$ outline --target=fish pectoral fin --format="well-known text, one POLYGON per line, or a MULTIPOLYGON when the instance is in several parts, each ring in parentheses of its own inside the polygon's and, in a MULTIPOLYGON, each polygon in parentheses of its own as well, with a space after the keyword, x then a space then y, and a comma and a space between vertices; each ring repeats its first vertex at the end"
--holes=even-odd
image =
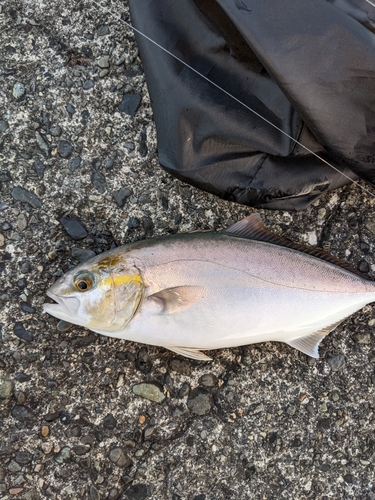
POLYGON ((175 346, 171 347, 172 346, 166 346, 167 349, 178 354, 186 357, 189 358, 201 361, 212 361, 212 358, 211 358, 200 351, 200 349, 175 346))
POLYGON ((160 305, 163 313, 171 314, 189 307, 198 301, 204 298, 205 294, 205 288, 200 286, 177 286, 179 287, 167 288, 149 296, 148 299, 154 301, 160 305))
POLYGON ((314 358, 319 358, 319 345, 325 336, 337 327, 343 320, 337 322, 316 332, 311 333, 307 335, 299 337, 287 342, 286 343, 290 346, 314 358))

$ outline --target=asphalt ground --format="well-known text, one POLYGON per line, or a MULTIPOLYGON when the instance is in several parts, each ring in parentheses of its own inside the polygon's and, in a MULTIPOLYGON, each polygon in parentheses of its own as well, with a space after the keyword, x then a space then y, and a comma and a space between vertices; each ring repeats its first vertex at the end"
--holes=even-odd
MULTIPOLYGON (((285 345, 267 343, 211 352, 212 363, 187 360, 163 349, 100 336, 79 327, 59 331, 58 321, 41 313, 46 290, 62 273, 87 257, 128 242, 192 230, 220 230, 254 210, 227 202, 177 181, 161 169, 157 160, 156 135, 147 88, 133 33, 111 15, 87 1, 6 0, 0 7, 0 153, 1 167, 0 236, 0 499, 171 499, 206 500, 237 499, 375 499, 374 467, 375 457, 374 417, 375 313, 371 305, 349 318, 323 341, 317 361, 285 345), (160 403, 144 398, 144 383, 149 383, 160 403)), ((374 197, 353 185, 327 194, 302 213, 259 211, 268 228, 295 241, 322 247, 373 277, 375 268, 373 253, 375 242, 374 197)), ((107 5, 117 15, 129 19, 126 3, 114 1, 107 5)))

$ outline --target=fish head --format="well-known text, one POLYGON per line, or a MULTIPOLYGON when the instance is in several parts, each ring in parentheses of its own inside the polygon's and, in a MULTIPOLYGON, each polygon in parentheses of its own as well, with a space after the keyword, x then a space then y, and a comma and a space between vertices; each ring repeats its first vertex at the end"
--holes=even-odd
POLYGON ((105 333, 115 332, 123 329, 133 317, 143 297, 144 286, 140 270, 136 267, 135 263, 117 255, 102 254, 70 270, 55 282, 53 286, 46 293, 56 303, 45 303, 43 307, 45 312, 59 319, 97 331, 105 333))

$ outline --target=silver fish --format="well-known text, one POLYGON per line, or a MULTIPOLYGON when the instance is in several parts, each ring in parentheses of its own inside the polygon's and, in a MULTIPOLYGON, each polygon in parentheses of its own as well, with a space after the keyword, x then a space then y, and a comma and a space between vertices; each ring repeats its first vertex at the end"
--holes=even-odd
POLYGON ((317 249, 309 249, 273 234, 264 227, 257 215, 253 214, 238 222, 221 234, 212 232, 184 234, 143 241, 123 246, 97 256, 69 271, 48 290, 47 295, 57 303, 44 303, 44 311, 62 320, 86 327, 100 334, 163 347, 190 358, 202 360, 212 359, 200 351, 237 346, 267 341, 283 342, 313 357, 319 357, 318 347, 321 340, 343 320, 369 303, 375 301, 375 283, 359 275, 346 264, 317 249))

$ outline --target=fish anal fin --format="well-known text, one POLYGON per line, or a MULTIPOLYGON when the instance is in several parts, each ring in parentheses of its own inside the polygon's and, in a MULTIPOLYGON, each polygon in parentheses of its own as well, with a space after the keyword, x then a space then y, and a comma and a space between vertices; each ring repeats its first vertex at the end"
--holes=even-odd
POLYGON ((319 248, 310 247, 297 243, 275 234, 268 230, 263 224, 260 217, 256 212, 237 222, 224 231, 224 233, 232 236, 260 241, 292 249, 312 256, 338 266, 369 281, 374 281, 366 275, 353 268, 346 262, 333 256, 319 248))
POLYGON ((166 346, 166 348, 175 353, 191 359, 193 359, 201 361, 212 361, 212 358, 211 358, 200 351, 199 349, 193 348, 184 347, 176 346, 170 347, 172 346, 166 346))
POLYGON ((204 298, 205 294, 205 287, 197 286, 180 286, 164 289, 148 297, 148 299, 156 302, 160 305, 162 312, 170 314, 186 309, 198 301, 204 298))
POLYGON ((343 320, 337 322, 316 332, 314 332, 304 336, 298 337, 290 341, 286 342, 288 345, 314 358, 319 358, 319 345, 325 336, 337 327, 343 320))

